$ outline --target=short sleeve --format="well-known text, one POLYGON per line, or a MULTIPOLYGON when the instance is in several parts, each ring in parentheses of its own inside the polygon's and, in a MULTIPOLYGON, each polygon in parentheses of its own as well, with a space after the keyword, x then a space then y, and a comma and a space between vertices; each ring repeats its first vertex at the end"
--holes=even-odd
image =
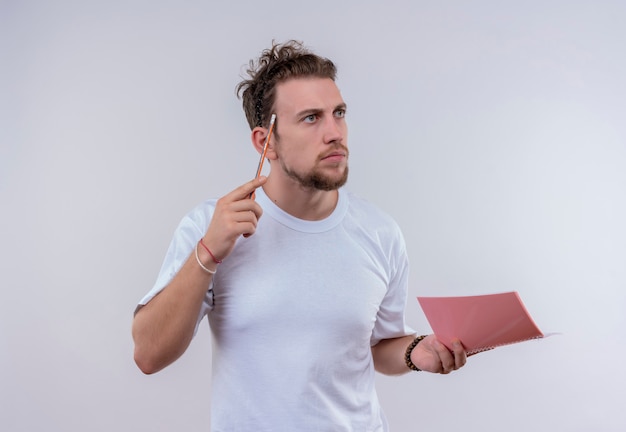
MULTIPOLYGON (((155 283, 152 288, 139 302, 139 308, 150 301, 167 286, 189 258, 199 240, 205 233, 213 213, 215 200, 211 200, 206 202, 189 212, 181 221, 175 231, 167 251, 155 283)), ((212 282, 208 287, 197 321, 196 330, 200 322, 212 307, 213 303, 212 282)))
POLYGON ((398 227, 395 233, 395 237, 389 259, 390 280, 388 286, 387 292, 379 308, 370 343, 372 346, 384 339, 388 339, 400 337, 416 333, 416 332, 405 323, 405 310, 407 302, 409 269, 409 262, 403 237, 398 227))

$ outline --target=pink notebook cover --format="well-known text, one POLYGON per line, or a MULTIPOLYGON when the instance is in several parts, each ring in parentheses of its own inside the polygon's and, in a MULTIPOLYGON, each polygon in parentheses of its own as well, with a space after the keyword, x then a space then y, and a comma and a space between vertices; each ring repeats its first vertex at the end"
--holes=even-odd
POLYGON ((450 349, 452 339, 457 337, 461 340, 469 355, 494 348, 500 346, 545 337, 536 325, 523 304, 517 292, 507 292, 498 294, 452 297, 417 297, 433 331, 440 341, 450 349))

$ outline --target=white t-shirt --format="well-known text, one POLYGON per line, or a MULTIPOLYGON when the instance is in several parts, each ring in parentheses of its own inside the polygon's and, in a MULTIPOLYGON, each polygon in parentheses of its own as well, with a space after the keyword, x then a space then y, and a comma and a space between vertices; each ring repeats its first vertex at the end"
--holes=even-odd
MULTIPOLYGON (((262 189, 257 189, 256 199, 264 211, 254 236, 238 240, 232 253, 220 264, 207 293, 198 322, 208 314, 213 341, 212 432, 341 431, 388 431, 375 389, 375 374, 370 347, 381 340, 414 333, 404 322, 408 277, 408 261, 403 237, 395 221, 372 205, 340 188, 337 209, 327 218, 320 221, 305 221, 290 216, 269 200, 262 189)), ((210 200, 193 209, 181 222, 174 236, 155 286, 139 303, 145 304, 167 285, 190 255, 197 242, 206 232, 216 201, 210 200)))

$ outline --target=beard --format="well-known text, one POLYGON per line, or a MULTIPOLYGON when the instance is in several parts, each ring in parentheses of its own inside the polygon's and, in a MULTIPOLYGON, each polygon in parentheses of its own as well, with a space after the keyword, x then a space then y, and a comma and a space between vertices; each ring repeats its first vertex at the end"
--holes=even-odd
MULTIPOLYGON (((347 164, 342 174, 338 177, 333 177, 326 175, 320 170, 316 168, 305 174, 298 173, 286 166, 283 160, 279 159, 281 167, 286 174, 292 179, 298 182, 303 188, 320 190, 325 191, 330 191, 338 189, 347 183, 349 170, 347 164)), ((343 146, 340 147, 345 150, 347 155, 348 150, 343 146)))
POLYGON ((295 180, 303 187, 308 189, 312 188, 313 189, 325 191, 330 191, 338 189, 347 183, 348 173, 349 169, 346 165, 342 175, 338 178, 332 178, 318 171, 314 170, 306 174, 300 174, 286 167, 281 161, 281 165, 285 173, 291 178, 295 180))

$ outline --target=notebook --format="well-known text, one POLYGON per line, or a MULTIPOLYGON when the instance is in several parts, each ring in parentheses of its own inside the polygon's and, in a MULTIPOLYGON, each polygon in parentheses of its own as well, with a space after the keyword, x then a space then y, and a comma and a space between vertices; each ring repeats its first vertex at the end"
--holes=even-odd
POLYGON ((458 337, 466 349, 468 355, 474 354, 501 346, 544 337, 544 335, 534 322, 517 292, 506 292, 496 294, 448 297, 417 297, 420 304, 433 331, 439 340, 451 350, 451 340, 458 337))

